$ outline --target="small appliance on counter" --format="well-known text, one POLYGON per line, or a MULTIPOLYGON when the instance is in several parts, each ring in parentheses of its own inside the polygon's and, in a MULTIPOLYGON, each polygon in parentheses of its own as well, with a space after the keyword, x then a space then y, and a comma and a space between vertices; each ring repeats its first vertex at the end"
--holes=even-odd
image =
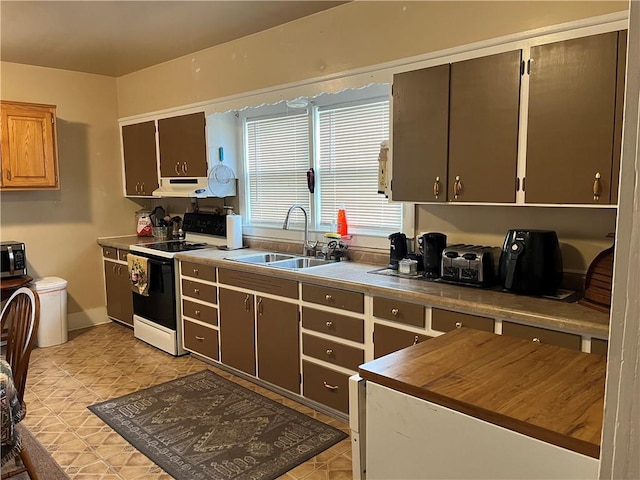
POLYGON ((446 248, 447 238, 445 234, 432 232, 421 235, 418 239, 419 248, 423 255, 424 274, 425 278, 435 279, 441 277, 441 262, 443 250, 446 248))
POLYGON ((479 287, 488 287, 496 285, 498 281, 496 270, 499 248, 494 247, 460 244, 455 244, 445 248, 442 253, 442 261, 441 280, 446 282, 479 287))
POLYGON ((548 230, 536 230, 514 229, 507 232, 502 249, 499 268, 502 285, 505 290, 528 295, 553 295, 561 285, 563 272, 562 257, 556 232, 548 230))
POLYGON ((390 241, 390 256, 388 268, 394 270, 398 270, 400 261, 407 257, 408 253, 407 242, 407 238, 405 234, 400 232, 392 234, 388 237, 390 241))

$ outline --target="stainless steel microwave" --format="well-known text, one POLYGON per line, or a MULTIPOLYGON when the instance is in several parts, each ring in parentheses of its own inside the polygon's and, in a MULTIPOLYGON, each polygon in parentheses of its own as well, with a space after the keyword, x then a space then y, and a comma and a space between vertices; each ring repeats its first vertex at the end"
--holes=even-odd
POLYGON ((5 241, 0 243, 0 258, 1 278, 7 278, 23 276, 27 275, 27 264, 25 248, 25 244, 20 242, 12 241, 5 241))

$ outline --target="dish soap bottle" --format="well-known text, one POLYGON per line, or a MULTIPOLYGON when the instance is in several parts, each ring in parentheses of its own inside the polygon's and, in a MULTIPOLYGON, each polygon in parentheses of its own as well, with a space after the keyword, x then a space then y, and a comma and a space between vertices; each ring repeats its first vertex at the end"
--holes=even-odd
POLYGON ((337 232, 342 236, 348 235, 348 225, 347 221, 345 208, 344 204, 340 204, 338 209, 337 218, 337 232))

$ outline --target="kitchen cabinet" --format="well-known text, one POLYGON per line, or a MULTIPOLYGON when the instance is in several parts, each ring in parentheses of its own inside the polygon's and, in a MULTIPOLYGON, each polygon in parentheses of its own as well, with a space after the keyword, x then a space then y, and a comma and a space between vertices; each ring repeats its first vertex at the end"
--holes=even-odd
POLYGON ((506 321, 502 323, 502 335, 517 337, 539 343, 553 345, 580 351, 582 347, 582 339, 580 335, 564 332, 551 330, 539 327, 520 324, 506 321))
POLYGON ((255 333, 255 318, 254 305, 255 295, 225 288, 220 288, 219 293, 220 323, 220 359, 222 363, 254 376, 256 372, 255 333))
POLYGON ((164 178, 169 177, 208 177, 206 146, 206 128, 204 111, 196 113, 159 119, 158 124, 160 176, 164 178))
POLYGON ((157 167, 156 136, 156 125, 154 120, 140 123, 122 126, 121 133, 125 175, 125 195, 130 196, 151 196, 152 192, 159 187, 157 167))
POLYGON ((33 104, 20 102, 1 101, 0 105, 1 139, 1 150, 0 161, 2 173, 0 177, 0 190, 56 190, 60 188, 58 166, 56 107, 52 105, 33 104))
POLYGON ((456 328, 467 327, 494 333, 495 321, 491 318, 468 314, 437 308, 431 308, 431 328, 436 331, 447 332, 456 328))
POLYGON ((398 299, 373 296, 373 315, 374 319, 373 346, 374 350, 373 357, 377 358, 432 338, 422 333, 402 327, 402 326, 415 327, 423 332, 425 327, 426 309, 423 305, 402 301, 398 299), (381 320, 392 322, 394 326, 379 322, 381 320))
POLYGON ((373 340, 374 348, 374 358, 378 358, 388 354, 433 338, 424 334, 411 331, 374 322, 374 336, 373 340))
POLYGON ((525 196, 527 203, 598 204, 617 204, 617 192, 624 84, 624 66, 626 59, 626 31, 612 32, 531 47, 530 63, 525 196))
POLYGON ((396 201, 421 202, 419 201, 442 202, 447 201, 448 126, 449 118, 449 84, 450 64, 396 74, 393 79, 393 147, 392 198, 396 201))
POLYGON ((271 298, 256 296, 257 347, 257 376, 261 379, 295 393, 300 394, 300 365, 298 360, 300 356, 299 325, 299 312, 297 304, 286 302, 271 298))
POLYGON ((520 93, 522 50, 516 50, 489 56, 451 63, 449 126, 448 190, 447 197, 449 201, 515 203, 520 93))
POLYGON ((126 259, 127 251, 113 248, 103 248, 103 256, 106 297, 107 315, 112 319, 133 327, 133 296, 126 259))

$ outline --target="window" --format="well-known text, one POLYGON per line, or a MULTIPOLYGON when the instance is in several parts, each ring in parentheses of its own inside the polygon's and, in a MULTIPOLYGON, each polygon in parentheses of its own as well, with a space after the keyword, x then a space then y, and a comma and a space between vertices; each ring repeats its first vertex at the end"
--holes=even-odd
MULTIPOLYGON (((294 204, 302 205, 310 215, 310 229, 318 231, 329 231, 336 218, 338 207, 345 204, 350 233, 381 236, 401 230, 402 208, 400 204, 390 203, 384 195, 378 193, 378 159, 381 143, 389 138, 389 101, 387 96, 360 99, 348 102, 344 94, 323 95, 306 108, 267 113, 265 108, 255 109, 254 116, 247 114, 244 124, 246 187, 245 204, 247 223, 251 225, 280 228, 289 207, 294 204), (307 172, 311 167, 315 173, 315 188, 312 194, 307 187, 307 172)), ((295 215, 292 222, 303 218, 295 215)))

